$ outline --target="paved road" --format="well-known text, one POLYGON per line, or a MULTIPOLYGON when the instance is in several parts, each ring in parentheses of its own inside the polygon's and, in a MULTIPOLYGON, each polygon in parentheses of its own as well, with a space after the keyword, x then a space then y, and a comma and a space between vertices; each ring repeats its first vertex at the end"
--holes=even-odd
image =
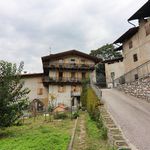
POLYGON ((103 89, 102 92, 102 98, 108 109, 111 114, 116 122, 121 128, 125 136, 130 142, 132 144, 139 150, 150 150, 150 103, 147 103, 147 102, 136 98, 131 96, 125 95, 125 94, 114 89, 103 89))

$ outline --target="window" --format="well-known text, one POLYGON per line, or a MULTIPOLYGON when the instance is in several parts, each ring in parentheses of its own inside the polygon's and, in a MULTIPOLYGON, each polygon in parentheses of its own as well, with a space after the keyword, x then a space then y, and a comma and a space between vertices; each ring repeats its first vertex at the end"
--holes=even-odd
POLYGON ((134 62, 138 61, 138 57, 137 54, 134 54, 133 56, 133 60, 134 62))
POLYGON ((74 99, 74 97, 71 102, 73 107, 75 104, 74 99))
POLYGON ((62 80, 63 78, 63 72, 59 72, 59 80, 62 80))
POLYGON ((129 48, 130 50, 133 46, 133 42, 131 40, 129 43, 129 48))
POLYGON ((69 60, 72 62, 75 62, 75 59, 73 58, 69 60))
POLYGON ((135 74, 134 76, 136 81, 138 78, 138 74, 135 74))
POLYGON ((62 85, 58 87, 58 92, 63 93, 61 92, 65 92, 65 87, 62 85))
POLYGON ((146 37, 147 36, 150 34, 150 23, 147 23, 145 26, 146 37))
POLYGON ((114 79, 115 77, 115 72, 111 72, 111 78, 114 79))
POLYGON ((38 88, 37 91, 37 95, 43 95, 43 88, 38 88))
POLYGON ((84 72, 82 72, 82 79, 85 79, 86 77, 86 73, 84 72))
POLYGON ((74 80, 75 76, 75 72, 71 72, 71 78, 73 78, 74 80))
POLYGON ((72 92, 78 92, 78 87, 76 86, 72 86, 72 92))

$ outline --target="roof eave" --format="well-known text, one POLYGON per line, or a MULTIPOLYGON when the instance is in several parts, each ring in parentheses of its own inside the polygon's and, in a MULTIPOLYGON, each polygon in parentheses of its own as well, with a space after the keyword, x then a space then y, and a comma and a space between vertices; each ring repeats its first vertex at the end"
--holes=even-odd
POLYGON ((150 10, 149 12, 150 6, 150 0, 148 1, 137 11, 127 20, 130 21, 143 18, 150 17, 150 10))

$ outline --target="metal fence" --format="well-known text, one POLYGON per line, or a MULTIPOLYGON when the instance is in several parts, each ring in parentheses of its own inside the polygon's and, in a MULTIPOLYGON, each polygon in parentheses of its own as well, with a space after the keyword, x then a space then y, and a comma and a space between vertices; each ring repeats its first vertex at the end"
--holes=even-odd
POLYGON ((136 80, 144 77, 150 75, 150 60, 148 61, 132 70, 120 77, 114 80, 115 87, 116 86, 119 84, 129 83, 136 80))

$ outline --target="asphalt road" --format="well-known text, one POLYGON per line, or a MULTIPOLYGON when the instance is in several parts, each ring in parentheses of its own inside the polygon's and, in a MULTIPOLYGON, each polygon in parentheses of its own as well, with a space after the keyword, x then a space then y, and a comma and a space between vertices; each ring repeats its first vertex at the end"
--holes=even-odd
POLYGON ((150 103, 147 102, 125 94, 121 92, 114 89, 103 89, 102 92, 102 98, 108 110, 111 114, 115 121, 120 127, 122 130, 124 135, 130 143, 136 147, 135 149, 133 146, 133 149, 144 150, 150 150, 150 103))

